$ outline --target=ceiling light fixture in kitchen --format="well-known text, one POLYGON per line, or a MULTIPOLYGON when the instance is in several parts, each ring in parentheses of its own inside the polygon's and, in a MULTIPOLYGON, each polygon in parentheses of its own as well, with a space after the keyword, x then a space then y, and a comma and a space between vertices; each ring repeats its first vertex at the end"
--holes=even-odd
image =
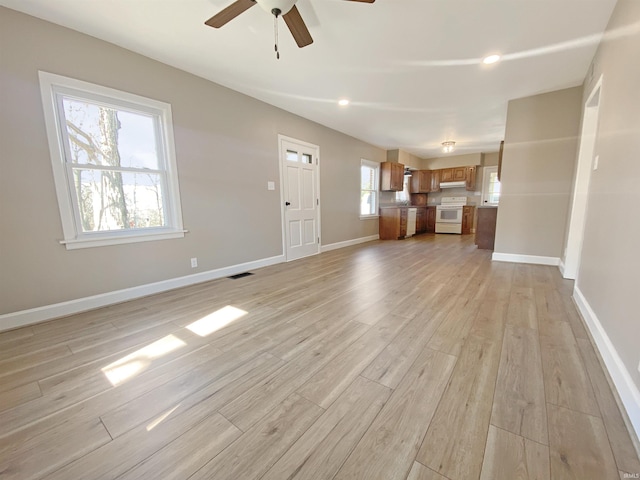
POLYGON ((443 151, 445 153, 451 153, 454 149, 455 143, 457 142, 453 141, 446 141, 442 143, 443 151))
POLYGON ((339 105, 342 106, 348 106, 350 102, 348 99, 340 99, 338 102, 339 105))

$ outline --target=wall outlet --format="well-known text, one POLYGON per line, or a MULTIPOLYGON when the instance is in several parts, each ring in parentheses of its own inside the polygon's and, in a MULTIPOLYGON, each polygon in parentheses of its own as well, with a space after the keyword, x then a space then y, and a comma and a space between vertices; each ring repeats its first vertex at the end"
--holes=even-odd
POLYGON ((196 268, 198 265, 197 258, 191 258, 191 266, 192 268, 196 268))

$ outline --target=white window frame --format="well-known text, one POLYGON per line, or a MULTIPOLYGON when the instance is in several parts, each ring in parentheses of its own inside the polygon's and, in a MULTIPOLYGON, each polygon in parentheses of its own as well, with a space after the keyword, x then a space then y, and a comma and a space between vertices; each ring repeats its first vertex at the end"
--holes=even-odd
POLYGON ((46 72, 39 71, 40 87, 56 192, 57 196, 63 230, 64 239, 60 241, 68 250, 184 237, 178 180, 172 121, 171 106, 166 103, 106 87, 46 72), (75 197, 75 190, 68 165, 65 143, 59 120, 59 105, 62 94, 152 115, 157 120, 159 162, 165 174, 165 181, 163 194, 165 221, 166 226, 99 232, 83 232, 77 213, 77 201, 75 197))
POLYGON ((380 164, 376 162, 370 161, 365 159, 361 159, 359 173, 360 191, 358 207, 359 217, 361 219, 375 219, 379 217, 378 211, 379 211, 380 192, 379 188, 380 176, 380 164), (374 186, 375 184, 375 190, 365 190, 368 191, 375 192, 375 213, 373 214, 362 215, 360 201, 363 190, 362 187, 362 166, 368 167, 373 169, 375 173, 374 186))

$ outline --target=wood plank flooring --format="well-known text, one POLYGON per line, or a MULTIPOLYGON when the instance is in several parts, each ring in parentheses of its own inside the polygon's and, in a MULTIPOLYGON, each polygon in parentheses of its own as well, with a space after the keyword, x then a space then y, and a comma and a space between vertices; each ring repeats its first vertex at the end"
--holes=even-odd
POLYGON ((67 479, 364 480, 433 480, 570 479, 603 480, 640 477, 640 460, 585 328, 571 301, 572 282, 562 279, 556 267, 491 262, 489 251, 477 250, 470 236, 424 235, 402 241, 376 241, 254 271, 254 275, 235 280, 220 279, 0 334, 0 479, 67 479))

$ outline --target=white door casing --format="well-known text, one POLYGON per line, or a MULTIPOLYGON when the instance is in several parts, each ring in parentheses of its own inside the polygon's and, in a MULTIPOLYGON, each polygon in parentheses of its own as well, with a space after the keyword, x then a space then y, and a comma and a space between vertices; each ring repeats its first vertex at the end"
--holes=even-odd
POLYGON ((288 261, 320 253, 319 158, 319 147, 315 145, 284 136, 279 134, 279 147, 282 193, 284 254, 288 261))
POLYGON ((561 270, 564 278, 577 279, 579 271, 581 251, 588 204, 588 193, 592 169, 598 168, 594 163, 595 143, 598 125, 599 108, 602 85, 602 75, 585 103, 577 164, 575 173, 574 188, 570 212, 569 225, 565 249, 564 261, 561 270))

